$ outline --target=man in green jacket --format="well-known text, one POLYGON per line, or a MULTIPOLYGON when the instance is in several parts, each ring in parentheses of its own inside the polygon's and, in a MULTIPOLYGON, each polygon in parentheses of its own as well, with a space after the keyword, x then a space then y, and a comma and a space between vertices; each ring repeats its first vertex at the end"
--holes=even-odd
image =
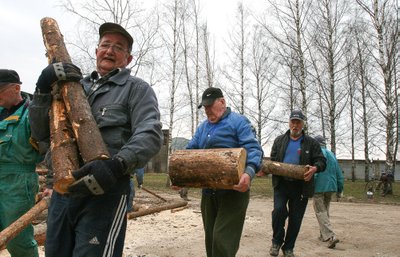
MULTIPOLYGON (((0 69, 0 230, 3 230, 25 213, 35 204, 35 196, 38 191, 38 176, 35 171, 36 165, 41 159, 39 154, 30 143, 31 132, 28 117, 28 110, 29 100, 21 96, 21 82, 19 76, 15 70, 0 69)), ((34 239, 33 229, 32 225, 30 225, 7 244, 7 249, 12 257, 38 257, 37 243, 34 239)))
POLYGON ((329 217, 330 202, 334 194, 340 195, 343 190, 344 178, 340 167, 334 154, 326 148, 326 142, 323 136, 318 135, 314 138, 320 143, 321 149, 327 161, 326 169, 322 172, 314 175, 315 191, 313 202, 314 209, 320 228, 320 240, 327 243, 328 248, 334 248, 339 241, 332 228, 329 217))

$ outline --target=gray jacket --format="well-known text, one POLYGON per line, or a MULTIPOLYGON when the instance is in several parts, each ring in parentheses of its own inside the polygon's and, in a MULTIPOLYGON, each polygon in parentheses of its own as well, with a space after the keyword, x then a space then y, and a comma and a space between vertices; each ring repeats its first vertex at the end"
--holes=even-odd
MULTIPOLYGON (((104 141, 108 149, 111 156, 117 155, 122 158, 129 169, 142 167, 159 151, 163 141, 162 128, 156 95, 152 88, 144 81, 136 77, 130 76, 130 69, 122 69, 121 71, 107 79, 103 78, 96 80, 95 72, 90 76, 85 77, 81 82, 84 87, 93 116, 97 123, 104 141)), ((32 130, 32 137, 39 142, 39 146, 48 146, 49 138, 49 122, 48 111, 50 107, 51 99, 50 94, 40 94, 35 92, 31 107, 30 121, 32 130)))

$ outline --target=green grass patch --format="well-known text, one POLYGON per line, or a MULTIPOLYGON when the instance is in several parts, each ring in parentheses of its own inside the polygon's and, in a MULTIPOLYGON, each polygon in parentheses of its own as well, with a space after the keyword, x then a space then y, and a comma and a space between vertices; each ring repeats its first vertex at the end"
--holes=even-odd
MULTIPOLYGON (((393 195, 387 195, 383 198, 379 192, 375 193, 373 199, 368 199, 365 190, 366 181, 358 180, 354 182, 346 180, 345 183, 342 201, 363 202, 369 202, 391 204, 400 204, 400 187, 399 182, 392 184, 393 188, 393 195)), ((167 174, 163 173, 145 173, 143 186, 153 191, 174 195, 178 194, 178 192, 170 188, 167 174)), ((272 181, 271 176, 266 176, 262 177, 256 177, 252 180, 251 191, 251 197, 263 197, 272 198, 273 196, 272 181)), ((201 189, 195 188, 191 188, 189 191, 189 197, 200 198, 201 196, 201 189)))

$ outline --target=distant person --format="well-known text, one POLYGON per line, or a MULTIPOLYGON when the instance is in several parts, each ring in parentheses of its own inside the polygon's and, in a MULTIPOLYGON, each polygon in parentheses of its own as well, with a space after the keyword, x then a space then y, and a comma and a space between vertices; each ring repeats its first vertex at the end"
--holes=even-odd
POLYGON ((284 176, 272 175, 272 181, 274 192, 274 207, 272 213, 272 227, 273 231, 272 240, 272 244, 270 251, 270 256, 278 256, 281 248, 285 257, 294 257, 294 250, 295 244, 301 225, 308 201, 308 198, 313 196, 314 192, 314 182, 313 184, 314 173, 323 171, 326 166, 326 160, 317 141, 303 132, 305 116, 300 110, 295 110, 291 112, 289 119, 289 130, 284 134, 277 137, 273 144, 271 152, 271 160, 274 161, 298 165, 306 165, 308 169, 304 175, 304 180, 298 180, 284 176))
POLYGON ((314 175, 315 191, 313 202, 314 209, 320 228, 320 234, 319 239, 324 242, 327 242, 328 248, 334 248, 339 241, 339 240, 333 230, 330 220, 330 205, 333 195, 339 195, 342 193, 344 184, 344 177, 342 171, 334 154, 326 148, 326 141, 324 137, 318 134, 315 138, 319 143, 326 160, 326 169, 322 172, 318 173, 314 175))
POLYGON ((139 169, 135 169, 132 175, 130 182, 130 186, 131 190, 129 195, 128 202, 127 212, 132 212, 133 210, 133 201, 135 197, 135 188, 133 180, 133 176, 137 177, 136 178, 137 183, 137 187, 140 189, 142 187, 144 179, 144 168, 137 168, 139 169))
POLYGON ((255 176, 255 172, 259 170, 263 152, 261 147, 256 138, 249 120, 244 116, 234 112, 230 108, 226 106, 226 101, 220 88, 210 87, 205 90, 202 95, 202 100, 199 108, 204 107, 207 119, 199 125, 193 137, 188 144, 187 149, 237 148, 245 148, 247 152, 247 158, 245 167, 245 171, 241 176, 238 184, 233 186, 233 190, 227 190, 206 188, 202 188, 201 207, 202 219, 205 232, 205 242, 207 257, 234 257, 239 249, 240 241, 249 201, 251 180, 255 176))
MULTIPOLYGON (((21 82, 17 71, 6 69, 0 69, 0 231, 6 228, 35 205, 35 197, 38 192, 38 174, 35 172, 36 166, 42 159, 41 155, 31 143, 31 130, 28 115, 29 97, 21 92, 21 82)), ((38 257, 38 248, 37 243, 34 238, 34 231, 33 227, 30 223, 26 228, 19 233, 15 238, 9 241, 6 247, 12 257, 38 257)))

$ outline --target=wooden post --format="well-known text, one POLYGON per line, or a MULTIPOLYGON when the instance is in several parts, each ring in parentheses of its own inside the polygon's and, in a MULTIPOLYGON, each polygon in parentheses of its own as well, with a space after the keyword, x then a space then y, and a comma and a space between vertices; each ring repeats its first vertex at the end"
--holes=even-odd
MULTIPOLYGON (((68 185, 74 181, 70 172, 79 168, 79 157, 81 157, 85 163, 97 159, 106 159, 110 157, 107 149, 102 139, 101 134, 93 117, 88 103, 82 87, 79 83, 70 82, 62 84, 60 90, 56 85, 52 91, 53 97, 52 109, 50 119, 52 163, 54 174, 54 189, 60 193, 65 193, 68 185), (76 145, 77 143, 79 150, 79 154, 76 145)), ((71 59, 65 46, 63 36, 60 31, 57 23, 54 19, 45 17, 41 21, 41 26, 44 43, 47 53, 48 62, 71 62, 71 59)))
MULTIPOLYGON (((222 148, 220 149, 182 150, 178 150, 171 154, 169 162, 169 176, 173 186, 183 187, 231 189, 234 185, 238 183, 245 166, 246 156, 246 151, 242 148, 222 148)), ((306 165, 296 165, 266 160, 262 161, 262 172, 288 177, 300 180, 304 180, 304 174, 307 170, 306 165)))
POLYGON ((0 232, 0 249, 7 244, 10 240, 14 238, 25 228, 33 221, 35 217, 48 207, 50 201, 50 197, 45 197, 35 205, 27 212, 18 219, 11 224, 6 228, 0 232))
POLYGON ((204 149, 182 150, 178 150, 171 154, 169 161, 169 174, 172 185, 182 187, 199 187, 227 189, 232 189, 234 185, 238 184, 240 176, 244 172, 246 157, 246 150, 243 148, 223 148, 221 149, 204 149))

